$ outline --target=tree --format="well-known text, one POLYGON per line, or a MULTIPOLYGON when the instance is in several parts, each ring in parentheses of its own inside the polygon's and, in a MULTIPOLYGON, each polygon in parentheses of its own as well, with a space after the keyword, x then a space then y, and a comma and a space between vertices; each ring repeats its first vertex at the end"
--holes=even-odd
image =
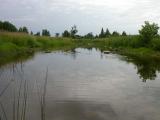
POLYGON ((96 38, 100 37, 96 34, 95 37, 96 38))
POLYGON ((42 32, 42 36, 50 36, 50 33, 47 29, 43 29, 42 32))
POLYGON ((3 28, 3 23, 4 22, 0 21, 0 30, 4 29, 3 28))
POLYGON ((115 30, 112 34, 112 36, 119 36, 120 34, 116 31, 115 30))
POLYGON ((127 36, 126 32, 124 30, 122 33, 122 36, 127 36))
POLYGON ((103 29, 102 27, 101 32, 99 35, 100 38, 104 38, 105 36, 105 34, 103 29))
POLYGON ((91 39, 95 37, 94 36, 92 32, 89 33, 83 37, 91 39))
POLYGON ((26 33, 28 33, 28 31, 27 27, 24 26, 23 28, 23 32, 26 33))
POLYGON ((38 32, 34 35, 36 36, 40 36, 40 32, 38 32))
POLYGON ((27 27, 23 26, 25 27, 20 27, 18 31, 19 32, 27 33, 28 35, 28 31, 27 27))
POLYGON ((109 37, 111 34, 108 28, 107 28, 105 33, 105 37, 109 37))
POLYGON ((73 36, 73 39, 78 31, 76 25, 74 25, 71 29, 70 34, 72 38, 73 36))
POLYGON ((59 37, 60 34, 59 33, 55 33, 55 36, 58 37, 59 37))
POLYGON ((16 26, 11 23, 7 21, 3 21, 5 22, 1 22, 1 28, 0 29, 12 32, 17 32, 17 28, 15 27, 16 26))
POLYGON ((153 23, 151 24, 147 21, 145 21, 145 25, 142 25, 142 27, 140 31, 139 29, 140 39, 142 43, 142 45, 147 45, 154 37, 158 36, 158 32, 159 28, 158 24, 153 23))
POLYGON ((19 32, 23 32, 23 28, 21 26, 18 31, 19 32))
POLYGON ((70 34, 66 29, 62 34, 63 37, 70 37, 70 34))
POLYGON ((33 35, 33 32, 31 30, 30 35, 33 35))

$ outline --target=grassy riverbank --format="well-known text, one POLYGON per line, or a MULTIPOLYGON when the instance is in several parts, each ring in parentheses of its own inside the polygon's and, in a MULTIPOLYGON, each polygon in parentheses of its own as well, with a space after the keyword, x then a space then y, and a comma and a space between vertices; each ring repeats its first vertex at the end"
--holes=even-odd
POLYGON ((1 32, 0 33, 0 63, 6 62, 7 61, 11 61, 11 60, 16 58, 20 56, 24 56, 32 54, 36 51, 38 50, 59 49, 66 49, 70 48, 74 46, 74 44, 73 40, 65 38, 58 38, 44 37, 32 36, 27 34, 19 33, 1 32))
POLYGON ((160 51, 159 53, 160 47, 160 38, 156 38, 152 40, 151 41, 147 46, 142 46, 138 36, 127 36, 111 37, 107 38, 87 39, 76 39, 66 38, 58 37, 60 38, 50 37, 33 36, 26 34, 20 33, 0 32, 0 63, 4 62, 9 61, 16 58, 16 57, 23 56, 34 53, 35 51, 40 50, 66 50, 78 47, 87 48, 97 48, 101 50, 102 51, 106 50, 110 50, 125 55, 137 57, 148 57, 153 57, 157 59, 160 59, 160 51))
POLYGON ((150 58, 160 60, 160 38, 156 38, 151 41, 147 46, 143 46, 141 45, 141 41, 139 40, 139 36, 128 36, 124 37, 120 36, 121 37, 112 37, 103 39, 87 40, 79 40, 77 44, 79 46, 85 48, 97 48, 101 50, 102 51, 108 50, 113 52, 116 53, 128 56, 133 58, 146 59, 150 58))

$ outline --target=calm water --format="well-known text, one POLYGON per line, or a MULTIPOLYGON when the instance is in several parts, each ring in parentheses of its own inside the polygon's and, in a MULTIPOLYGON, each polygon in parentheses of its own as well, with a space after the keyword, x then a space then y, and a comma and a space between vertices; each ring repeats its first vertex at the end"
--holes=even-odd
POLYGON ((6 65, 0 68, 0 119, 4 120, 21 119, 24 114, 26 115, 26 120, 40 120, 42 111, 44 110, 46 120, 160 120, 160 75, 158 72, 160 69, 158 62, 151 60, 147 61, 130 59, 126 57, 115 54, 104 54, 95 49, 80 49, 70 52, 63 52, 41 53, 36 54, 34 57, 24 62, 19 62, 6 65), (41 97, 45 103, 42 110, 41 97))

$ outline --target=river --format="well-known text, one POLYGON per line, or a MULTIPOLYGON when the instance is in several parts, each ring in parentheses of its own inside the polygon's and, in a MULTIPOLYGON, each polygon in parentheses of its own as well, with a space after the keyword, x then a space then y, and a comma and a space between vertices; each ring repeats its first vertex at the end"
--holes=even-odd
POLYGON ((160 120, 160 73, 159 75, 160 65, 151 60, 150 61, 134 60, 130 58, 116 54, 105 54, 97 49, 88 49, 78 48, 69 52, 55 51, 48 53, 38 52, 31 58, 26 60, 10 63, 0 67, 0 119, 3 120, 76 120, 160 120))

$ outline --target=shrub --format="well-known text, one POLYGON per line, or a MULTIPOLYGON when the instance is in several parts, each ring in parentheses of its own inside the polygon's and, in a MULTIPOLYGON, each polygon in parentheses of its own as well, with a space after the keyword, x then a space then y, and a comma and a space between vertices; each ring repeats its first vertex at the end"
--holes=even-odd
POLYGON ((145 21, 145 25, 142 25, 142 29, 140 31, 139 29, 140 39, 142 41, 142 45, 144 46, 148 45, 148 44, 151 40, 157 36, 158 36, 158 28, 159 30, 158 24, 153 23, 151 24, 147 21, 145 21))

